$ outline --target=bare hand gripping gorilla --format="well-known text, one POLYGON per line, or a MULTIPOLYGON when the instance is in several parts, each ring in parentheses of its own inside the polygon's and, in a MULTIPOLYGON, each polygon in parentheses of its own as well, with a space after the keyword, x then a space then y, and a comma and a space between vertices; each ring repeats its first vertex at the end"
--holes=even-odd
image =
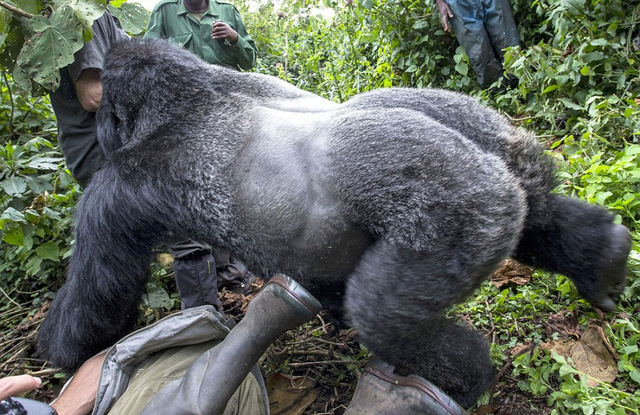
POLYGON ((504 258, 511 256, 527 264, 570 276, 581 295, 603 310, 611 310, 625 285, 626 260, 631 246, 630 233, 601 208, 552 193, 556 182, 551 161, 531 134, 510 125, 503 117, 465 96, 441 90, 387 89, 359 95, 343 104, 335 104, 272 77, 210 66, 179 48, 159 41, 119 45, 109 53, 103 75, 104 95, 98 118, 100 137, 109 159, 84 193, 77 210, 76 246, 68 268, 68 281, 59 292, 39 333, 39 345, 54 364, 71 369, 131 330, 148 276, 152 246, 190 238, 233 250, 252 269, 268 275, 281 271, 296 279, 334 312, 344 307, 347 318, 371 352, 404 375, 417 374, 433 382, 464 406, 470 406, 492 382, 493 370, 483 336, 444 317, 444 312, 479 286, 504 258))

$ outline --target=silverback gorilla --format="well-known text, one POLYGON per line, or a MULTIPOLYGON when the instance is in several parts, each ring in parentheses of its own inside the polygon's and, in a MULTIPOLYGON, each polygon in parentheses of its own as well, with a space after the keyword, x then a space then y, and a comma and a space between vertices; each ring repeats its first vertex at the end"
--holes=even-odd
POLYGON ((492 383, 493 371, 484 336, 445 317, 445 310, 467 297, 507 257, 570 277, 581 295, 596 306, 609 311, 625 285, 626 261, 631 245, 630 233, 601 208, 553 193, 556 183, 552 163, 532 134, 509 124, 501 115, 458 93, 426 89, 385 89, 362 94, 338 105, 272 77, 251 73, 241 73, 206 64, 180 48, 161 41, 124 43, 109 51, 103 76, 104 95, 98 118, 100 141, 109 159, 88 186, 77 207, 75 248, 69 264, 67 281, 58 294, 39 333, 39 347, 54 364, 72 369, 131 330, 147 280, 152 247, 190 238, 233 250, 250 268, 268 276, 280 271, 295 278, 333 312, 345 311, 346 321, 356 328, 361 342, 378 358, 396 367, 398 374, 417 374, 433 382, 464 406, 469 406, 492 383))

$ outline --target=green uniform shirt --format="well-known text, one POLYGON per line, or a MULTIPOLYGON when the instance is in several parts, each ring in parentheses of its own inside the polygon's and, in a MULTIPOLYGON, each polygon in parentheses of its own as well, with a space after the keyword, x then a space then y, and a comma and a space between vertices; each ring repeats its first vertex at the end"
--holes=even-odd
POLYGON ((151 15, 144 38, 165 38, 182 46, 210 63, 225 66, 236 70, 241 69, 249 70, 254 66, 256 57, 257 49, 254 42, 247 32, 237 10, 233 5, 215 0, 209 1, 208 9, 204 12, 199 20, 187 10, 182 0, 161 0, 155 7, 151 15), (238 33, 238 41, 236 45, 231 45, 226 41, 211 38, 212 24, 218 20, 225 22, 238 33))

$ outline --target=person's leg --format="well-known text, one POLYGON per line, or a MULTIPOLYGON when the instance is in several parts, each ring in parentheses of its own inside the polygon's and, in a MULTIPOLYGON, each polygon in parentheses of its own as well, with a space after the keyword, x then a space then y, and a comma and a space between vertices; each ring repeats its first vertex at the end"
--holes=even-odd
POLYGON ((502 75, 502 67, 501 62, 497 59, 492 46, 490 37, 485 28, 483 17, 483 11, 479 9, 477 1, 459 0, 447 0, 448 3, 454 15, 450 22, 457 39, 461 46, 463 46, 473 69, 476 74, 478 84, 484 88, 488 87, 502 75))
POLYGON ((223 415, 268 415, 268 400, 266 396, 263 392, 262 387, 258 379, 251 372, 245 379, 229 401, 223 415))
POLYGON ((248 270, 245 264, 241 261, 234 257, 230 251, 226 249, 213 247, 212 250, 212 254, 215 260, 218 280, 218 288, 239 289, 246 294, 251 289, 250 285, 253 278, 252 274, 248 270))
POLYGON ((504 56, 504 49, 511 47, 518 46, 520 42, 518 30, 514 19, 510 4, 508 0, 484 0, 483 3, 485 7, 485 26, 496 55, 502 60, 504 56))
POLYGON ((300 285, 290 278, 282 275, 276 275, 270 279, 257 296, 251 301, 244 317, 229 333, 222 343, 203 353, 193 363, 181 379, 173 380, 160 390, 147 405, 142 413, 144 415, 154 415, 164 411, 175 413, 176 404, 187 413, 222 413, 239 386, 272 342, 285 332, 313 318, 321 309, 320 303, 300 285))
POLYGON ((413 375, 403 377, 394 373, 393 367, 373 357, 369 362, 359 380, 352 399, 347 410, 344 415, 394 415, 401 414, 405 415, 416 414, 443 415, 466 415, 466 411, 450 397, 426 379, 413 375))
POLYGON ((222 308, 221 303, 218 297, 218 289, 216 267, 215 261, 209 246, 189 240, 178 243, 171 246, 170 250, 174 258, 173 266, 176 283, 182 303, 180 308, 184 309, 208 304, 213 306, 220 311, 222 308))

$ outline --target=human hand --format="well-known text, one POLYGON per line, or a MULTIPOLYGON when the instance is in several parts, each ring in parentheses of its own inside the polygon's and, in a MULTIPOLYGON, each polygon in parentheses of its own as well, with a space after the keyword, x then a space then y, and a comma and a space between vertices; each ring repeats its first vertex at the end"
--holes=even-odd
POLYGON ((42 382, 39 378, 28 375, 20 375, 18 376, 13 376, 2 378, 0 380, 0 401, 12 396, 18 395, 18 394, 36 389, 40 386, 42 382))
POLYGON ((221 21, 217 21, 212 24, 212 32, 211 37, 214 39, 226 39, 231 45, 235 45, 238 40, 238 36, 237 32, 226 23, 221 21))
POLYGON ((450 29, 449 23, 449 19, 455 17, 449 6, 444 0, 436 0, 436 3, 440 12, 441 18, 441 23, 444 31, 449 32, 451 28, 450 29))

